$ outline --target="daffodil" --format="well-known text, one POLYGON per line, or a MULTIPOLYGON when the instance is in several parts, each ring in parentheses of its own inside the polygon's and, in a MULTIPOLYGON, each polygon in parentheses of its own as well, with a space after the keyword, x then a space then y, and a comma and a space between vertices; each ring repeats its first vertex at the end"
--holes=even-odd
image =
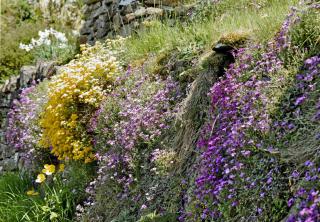
POLYGON ((29 196, 35 196, 39 195, 39 193, 34 191, 34 189, 32 189, 28 191, 25 193, 29 196))
POLYGON ((46 174, 47 175, 52 175, 55 171, 55 165, 50 164, 52 165, 46 164, 44 166, 44 170, 43 168, 42 173, 46 174))
POLYGON ((41 183, 45 181, 46 179, 45 174, 40 173, 40 174, 37 175, 37 178, 35 182, 37 183, 41 183))

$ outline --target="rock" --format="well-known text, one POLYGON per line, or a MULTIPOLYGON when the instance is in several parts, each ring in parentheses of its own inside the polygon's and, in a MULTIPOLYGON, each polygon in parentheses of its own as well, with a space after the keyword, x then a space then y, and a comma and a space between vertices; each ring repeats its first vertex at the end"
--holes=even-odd
POLYGON ((89 20, 87 21, 86 21, 80 31, 80 35, 87 35, 91 33, 91 28, 93 25, 93 20, 89 20))
POLYGON ((130 35, 132 31, 132 28, 130 24, 128 24, 123 26, 122 26, 120 31, 120 35, 125 37, 130 35))
POLYGON ((213 51, 217 52, 222 53, 228 52, 234 49, 232 46, 226 44, 220 43, 216 44, 213 48, 213 51))
POLYGON ((99 39, 100 39, 106 36, 109 31, 109 29, 103 29, 101 28, 96 32, 95 37, 99 39))
POLYGON ((113 0, 103 0, 102 5, 107 6, 114 2, 113 0))
POLYGON ((7 122, 6 118, 13 100, 17 98, 19 93, 21 89, 29 86, 34 81, 40 81, 46 78, 49 78, 56 73, 57 68, 55 61, 48 61, 46 62, 38 62, 36 66, 25 66, 21 68, 19 76, 14 76, 7 80, 4 84, 0 86, 1 91, 0 92, 0 130, 0 171, 9 171, 16 170, 18 165, 19 157, 19 153, 17 153, 15 149, 7 145, 5 138, 5 130, 7 126, 7 122))
POLYGON ((123 7, 122 11, 121 12, 122 16, 123 15, 129 14, 134 12, 134 8, 132 4, 130 4, 128 5, 123 7))
POLYGON ((17 169, 18 167, 19 154, 17 152, 13 157, 6 159, 3 160, 1 166, 2 164, 3 170, 4 171, 13 171, 17 169))
POLYGON ((84 3, 89 5, 92 4, 99 2, 101 2, 101 0, 84 0, 84 3))
POLYGON ((95 19, 101 15, 104 14, 108 13, 106 14, 111 14, 110 8, 106 6, 103 6, 101 7, 97 10, 96 11, 93 15, 93 19, 95 19))
POLYGON ((157 8, 149 7, 146 9, 146 13, 149 15, 155 15, 162 16, 164 11, 163 9, 157 8))
POLYGON ((169 6, 177 6, 179 4, 179 0, 145 0, 144 3, 146 5, 154 5, 169 6))
POLYGON ((119 5, 120 6, 126 6, 131 4, 137 0, 120 0, 119 5))
POLYGON ((130 14, 125 15, 123 18, 124 23, 129 23, 135 19, 136 18, 134 13, 130 13, 130 14))
POLYGON ((27 86, 31 83, 34 78, 36 74, 36 67, 34 66, 23 66, 20 70, 19 86, 22 88, 28 87, 27 86))
POLYGON ((56 67, 56 62, 54 61, 49 61, 43 62, 45 61, 39 61, 38 63, 37 61, 36 70, 37 70, 36 72, 35 79, 36 81, 46 79, 44 78, 49 78, 56 74, 56 70, 55 65, 56 67))
POLYGON ((137 18, 145 16, 147 12, 146 8, 140 7, 142 8, 140 8, 134 12, 135 17, 137 18))
POLYGON ((99 29, 108 29, 110 30, 112 26, 111 24, 110 26, 110 19, 108 15, 100 15, 98 19, 96 20, 94 25, 93 27, 96 32, 99 29))
POLYGON ((113 18, 113 29, 117 31, 121 27, 122 23, 123 23, 122 18, 118 12, 113 18))

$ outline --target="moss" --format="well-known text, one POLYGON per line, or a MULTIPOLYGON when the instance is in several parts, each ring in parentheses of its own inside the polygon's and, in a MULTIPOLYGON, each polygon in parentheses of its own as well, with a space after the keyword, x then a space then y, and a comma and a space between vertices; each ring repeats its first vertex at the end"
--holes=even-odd
POLYGON ((149 214, 140 218, 138 222, 173 222, 177 221, 177 219, 178 215, 173 213, 169 213, 164 215, 157 215, 154 213, 150 213, 152 214, 149 214))
POLYGON ((234 48, 240 48, 244 46, 248 42, 250 38, 249 36, 250 36, 248 32, 238 31, 237 32, 233 32, 225 34, 221 37, 217 43, 214 43, 215 46, 218 43, 224 44, 230 46, 234 48))

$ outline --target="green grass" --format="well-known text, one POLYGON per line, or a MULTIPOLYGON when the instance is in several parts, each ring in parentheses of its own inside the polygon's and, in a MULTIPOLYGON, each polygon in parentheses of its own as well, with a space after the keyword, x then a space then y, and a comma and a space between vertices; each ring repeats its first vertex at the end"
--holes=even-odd
POLYGON ((45 183, 38 186, 36 190, 40 194, 37 196, 29 196, 25 193, 32 188, 31 177, 23 176, 17 173, 8 173, 0 177, 0 222, 9 222, 28 221, 33 222, 56 221, 67 222, 72 221, 75 211, 76 205, 84 200, 85 196, 85 189, 89 181, 91 181, 94 174, 92 165, 85 165, 78 163, 72 162, 68 164, 66 172, 64 172, 63 178, 59 175, 45 183))
POLYGON ((269 40, 279 29, 283 21, 290 10, 290 6, 296 5, 299 1, 295 0, 282 1, 272 0, 268 1, 264 0, 252 1, 254 0, 225 0, 220 3, 212 7, 203 6, 199 12, 194 12, 199 14, 196 18, 184 23, 178 22, 172 26, 170 21, 158 22, 153 22, 151 26, 139 32, 127 40, 125 45, 126 51, 126 60, 131 61, 145 58, 150 53, 157 53, 161 51, 169 51, 175 49, 179 49, 187 47, 191 45, 200 45, 204 48, 207 49, 222 36, 228 33, 242 31, 251 33, 251 37, 253 41, 263 43, 269 40))
POLYGON ((26 221, 35 221, 35 213, 34 215, 35 206, 43 202, 40 197, 30 197, 25 193, 31 186, 30 181, 25 177, 21 176, 16 173, 9 173, 0 177, 0 221, 3 222, 26 221))

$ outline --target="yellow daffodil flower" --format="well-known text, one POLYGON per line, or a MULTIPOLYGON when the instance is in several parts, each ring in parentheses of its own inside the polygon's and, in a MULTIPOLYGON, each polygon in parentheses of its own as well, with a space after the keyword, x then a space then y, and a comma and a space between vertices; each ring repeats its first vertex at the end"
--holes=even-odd
POLYGON ((39 193, 34 191, 34 189, 32 189, 28 191, 25 193, 29 196, 35 196, 39 195, 39 193))
POLYGON ((35 182, 37 183, 41 183, 45 181, 46 179, 45 174, 41 174, 43 173, 40 174, 39 173, 35 182))
POLYGON ((44 166, 44 170, 43 168, 42 173, 46 174, 47 175, 52 175, 55 171, 55 165, 51 165, 45 164, 44 166))

